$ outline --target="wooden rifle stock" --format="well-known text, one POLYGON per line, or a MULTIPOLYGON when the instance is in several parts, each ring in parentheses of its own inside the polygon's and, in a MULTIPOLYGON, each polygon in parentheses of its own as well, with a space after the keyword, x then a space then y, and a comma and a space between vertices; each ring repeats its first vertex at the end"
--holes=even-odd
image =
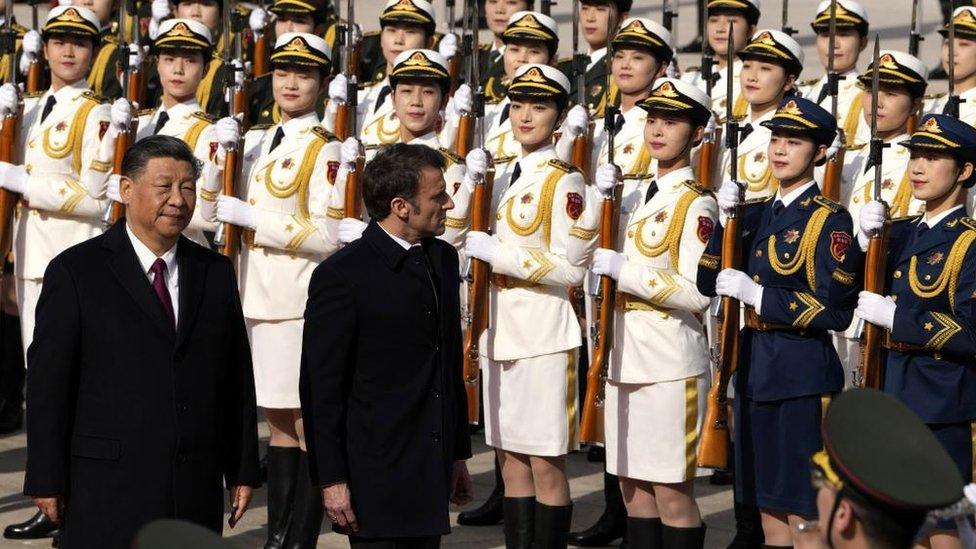
POLYGON ((337 106, 335 128, 337 138, 341 141, 343 141, 350 137, 350 109, 348 103, 341 103, 337 106))
POLYGON ((269 72, 268 66, 269 58, 267 31, 260 34, 256 39, 254 45, 254 52, 253 73, 254 77, 259 77, 269 72))
MULTIPOLYGON (((862 386, 866 388, 881 389, 882 371, 882 348, 883 332, 882 327, 865 321, 863 333, 862 364, 862 386)), ((885 276, 889 234, 887 221, 879 236, 869 240, 865 261, 864 290, 884 296, 885 288, 885 276)))
MULTIPOLYGON (((730 436, 727 400, 728 383, 733 372, 737 369, 740 321, 740 312, 739 301, 729 297, 722 297, 720 340, 720 353, 717 376, 708 394, 706 412, 703 424, 697 458, 699 467, 727 470, 729 457, 728 452, 730 436)), ((722 245, 721 268, 740 268, 741 245, 739 217, 734 216, 728 218, 725 223, 722 245)))
POLYGON ((448 70, 450 82, 450 88, 449 96, 453 96, 460 84, 460 66, 461 56, 459 52, 448 60, 448 70))
MULTIPOLYGON (((611 276, 599 276, 599 293, 594 300, 594 306, 596 310, 597 329, 592 346, 592 356, 587 375, 586 391, 582 411, 580 429, 580 441, 584 443, 603 443, 603 429, 598 420, 602 413, 605 372, 608 366, 612 344, 612 334, 616 284, 611 276)), ((601 207, 599 248, 614 249, 616 223, 616 200, 605 198, 601 207)))
POLYGON ((462 158, 466 158, 468 153, 472 147, 474 134, 475 118, 469 114, 465 113, 460 116, 458 125, 458 129, 455 141, 455 153, 462 158))
POLYGON ((573 140, 572 157, 572 163, 583 175, 585 179, 588 179, 590 171, 590 158, 591 154, 589 134, 585 132, 577 137, 573 140))
POLYGON ((698 167, 697 171, 698 179, 701 185, 707 189, 711 189, 715 188, 714 175, 715 155, 716 149, 714 140, 706 140, 701 143, 699 151, 698 167))
MULTIPOLYGON (((470 279, 468 287, 467 319, 468 325, 464 335, 463 378, 467 395, 468 419, 470 423, 477 423, 479 419, 479 403, 480 337, 488 327, 488 311, 490 264, 480 259, 470 258, 470 279)), ((494 175, 494 168, 489 168, 483 182, 476 184, 472 195, 471 218, 471 230, 485 232, 489 231, 491 199, 494 175)))
MULTIPOLYGON (((12 246, 12 225, 14 212, 20 195, 3 188, 0 192, 0 257, 6 257, 12 246)), ((5 117, 0 128, 0 161, 14 163, 15 145, 17 139, 19 120, 19 114, 14 113, 5 117)))
POLYGON ((364 157, 361 153, 357 160, 355 169, 351 171, 347 174, 346 185, 344 197, 344 213, 346 218, 350 218, 361 219, 362 198, 359 178, 363 171, 365 161, 364 157))
MULTIPOLYGON (((224 170, 222 176, 222 193, 226 196, 236 196, 236 190, 238 177, 242 167, 239 148, 226 151, 224 163, 224 170)), ((237 227, 229 223, 224 224, 223 240, 221 252, 227 257, 234 259, 238 251, 239 235, 237 227)))
MULTIPOLYGON (((119 133, 116 139, 115 149, 113 161, 113 174, 118 175, 122 175, 122 160, 131 143, 131 134, 131 130, 119 133)), ((125 204, 113 201, 111 207, 111 223, 113 224, 125 215, 125 204)))
POLYGON ((27 76, 26 85, 26 91, 29 93, 34 93, 41 90, 42 68, 40 58, 30 65, 27 76))
POLYGON ((846 150, 846 146, 841 146, 832 157, 827 160, 823 177, 822 194, 827 198, 837 203, 840 199, 840 190, 843 167, 846 150))

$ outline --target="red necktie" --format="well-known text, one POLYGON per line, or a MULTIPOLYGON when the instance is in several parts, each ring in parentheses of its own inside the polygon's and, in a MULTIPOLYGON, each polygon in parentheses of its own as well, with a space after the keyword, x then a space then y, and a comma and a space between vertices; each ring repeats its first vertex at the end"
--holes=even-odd
POLYGON ((175 327, 176 321, 171 297, 167 287, 165 277, 167 269, 165 261, 161 258, 157 258, 151 267, 150 271, 154 274, 152 285, 155 292, 165 313, 175 327))

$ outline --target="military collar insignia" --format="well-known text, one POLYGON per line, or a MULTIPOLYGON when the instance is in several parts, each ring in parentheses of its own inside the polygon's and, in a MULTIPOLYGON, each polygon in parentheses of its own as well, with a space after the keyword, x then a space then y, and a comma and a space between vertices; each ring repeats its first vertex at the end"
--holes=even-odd
POLYGON ((671 82, 666 82, 660 86, 653 91, 652 94, 654 96, 672 98, 677 98, 681 96, 678 93, 671 82))
POLYGON ((512 27, 519 28, 517 27, 536 29, 541 29, 542 25, 538 21, 532 14, 527 14, 519 20, 513 23, 512 27))
POLYGON ((944 253, 940 251, 936 251, 929 255, 925 260, 928 265, 933 266, 937 265, 942 261, 944 257, 944 253))
POLYGON ((295 37, 292 41, 287 44, 283 49, 284 51, 295 52, 300 52, 305 53, 309 52, 309 48, 301 37, 295 37))

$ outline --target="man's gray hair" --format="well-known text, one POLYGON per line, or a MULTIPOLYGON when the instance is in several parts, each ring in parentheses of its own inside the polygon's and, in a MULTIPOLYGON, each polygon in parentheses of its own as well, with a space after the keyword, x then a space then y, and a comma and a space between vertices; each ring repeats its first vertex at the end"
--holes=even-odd
POLYGON ((193 182, 199 178, 202 167, 201 163, 187 144, 180 139, 171 136, 159 135, 154 135, 138 141, 128 149, 123 157, 121 175, 133 180, 140 176, 148 164, 150 160, 157 158, 170 158, 180 161, 185 161, 191 165, 193 182))

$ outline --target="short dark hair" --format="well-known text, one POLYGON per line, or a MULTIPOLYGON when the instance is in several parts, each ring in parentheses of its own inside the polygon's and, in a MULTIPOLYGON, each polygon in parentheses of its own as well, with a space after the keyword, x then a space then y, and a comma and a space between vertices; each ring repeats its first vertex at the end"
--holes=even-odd
POLYGON ((391 213, 390 203, 395 197, 403 198, 413 204, 420 184, 422 171, 427 168, 445 169, 446 163, 442 153, 425 145, 398 143, 381 148, 377 154, 364 168, 363 195, 365 206, 370 217, 378 221, 387 218, 391 213))
POLYGON ((154 135, 138 141, 126 151, 122 161, 121 175, 133 180, 137 179, 145 169, 150 160, 157 158, 172 158, 179 161, 185 161, 191 165, 193 181, 199 178, 201 170, 201 164, 187 144, 183 141, 175 137, 163 135, 154 135))
POLYGON ((844 492, 844 497, 850 501, 867 537, 879 548, 894 549, 912 546, 917 533, 925 521, 926 513, 922 511, 899 509, 885 505, 879 502, 869 501, 865 498, 848 490, 844 492))

